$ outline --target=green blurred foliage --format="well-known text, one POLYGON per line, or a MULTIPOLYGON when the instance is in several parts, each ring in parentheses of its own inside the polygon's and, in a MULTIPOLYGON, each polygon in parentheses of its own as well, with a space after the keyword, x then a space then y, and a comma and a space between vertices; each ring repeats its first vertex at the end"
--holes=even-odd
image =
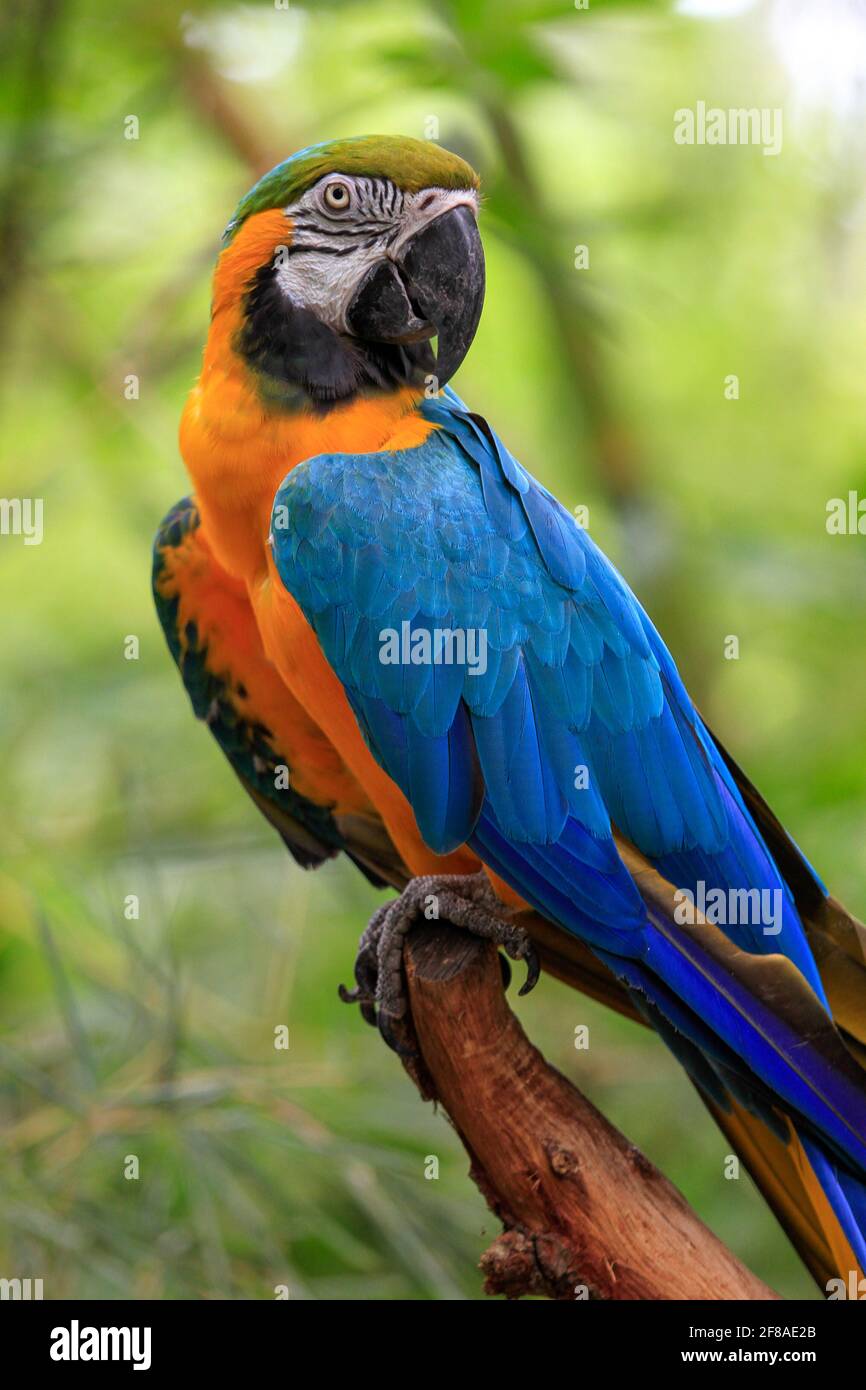
MULTIPOLYGON (((209 269, 233 205, 262 167, 311 141, 377 130, 430 135, 473 158, 484 176, 489 288, 485 318, 457 386, 567 505, 588 504, 593 532, 645 600, 710 720, 837 892, 856 911, 866 900, 866 713, 862 539, 826 534, 826 500, 866 486, 861 390, 866 343, 862 112, 839 109, 839 81, 816 92, 809 35, 781 46, 771 7, 753 4, 728 21, 689 17, 663 5, 594 3, 580 12, 563 0, 376 0, 365 5, 11 0, 2 17, 4 170, 0 215, 0 326, 3 495, 44 498, 44 544, 0 537, 4 592, 0 692, 5 849, 0 885, 0 1162, 0 1274, 44 1277, 46 1297, 270 1298, 277 1283, 299 1298, 480 1298, 476 1259, 496 1227, 466 1175, 466 1158, 445 1122, 420 1102, 396 1061, 335 997, 376 894, 343 864, 307 876, 289 862, 188 708, 150 609, 149 546, 158 519, 186 489, 175 429, 207 329, 209 269), (672 112, 695 101, 785 109, 784 151, 676 146, 672 112), (289 1025, 289 1052, 274 1051, 273 1028, 289 1025), (123 659, 126 635, 140 636, 140 661, 123 659), (141 897, 140 921, 124 919, 126 895, 141 897), (124 399, 126 374, 140 376, 140 400, 124 399), (440 1179, 424 1180, 425 1155, 440 1157, 440 1179), (728 634, 740 637, 740 660, 723 659, 728 634), (128 1154, 140 1158, 140 1180, 123 1178, 128 1154), (123 138, 128 115, 139 117, 140 139, 123 138), (579 244, 590 247, 589 269, 573 268, 579 244), (740 378, 739 400, 724 397, 729 373, 740 378)), ((518 1007, 533 1039, 680 1187, 709 1224, 763 1277, 790 1296, 815 1292, 748 1180, 724 1181, 725 1145, 674 1062, 650 1035, 547 980, 518 1007), (590 1050, 574 1051, 574 1028, 590 1024, 590 1050)))

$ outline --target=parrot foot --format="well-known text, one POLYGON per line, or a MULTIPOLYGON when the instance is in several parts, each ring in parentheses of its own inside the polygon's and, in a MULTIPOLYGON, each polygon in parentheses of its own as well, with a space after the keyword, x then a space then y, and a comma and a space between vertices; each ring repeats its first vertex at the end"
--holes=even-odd
POLYGON ((365 1022, 378 1027, 385 1042, 400 1055, 410 1057, 418 1054, 406 1044, 410 1032, 406 1020, 408 1005, 403 969, 403 949, 410 929, 417 921, 442 919, 502 948, 512 961, 525 960, 528 974, 519 994, 527 994, 539 980, 539 962, 528 933, 503 917, 503 903, 497 898, 484 871, 471 875, 421 876, 411 880, 400 896, 379 908, 371 918, 361 938, 354 968, 356 989, 338 988, 343 1002, 358 1003, 365 1022))

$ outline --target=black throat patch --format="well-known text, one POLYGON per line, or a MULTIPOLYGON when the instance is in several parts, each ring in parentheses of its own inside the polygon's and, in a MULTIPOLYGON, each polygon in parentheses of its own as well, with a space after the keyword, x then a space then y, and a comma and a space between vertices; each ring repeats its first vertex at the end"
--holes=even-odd
POLYGON ((410 384, 423 389, 425 378, 435 372, 435 355, 428 340, 403 346, 367 342, 336 333, 309 310, 295 306, 277 283, 275 267, 269 264, 259 269, 243 299, 243 324, 236 337, 234 347, 255 374, 263 400, 291 411, 307 403, 322 411, 364 395, 386 393, 410 384))

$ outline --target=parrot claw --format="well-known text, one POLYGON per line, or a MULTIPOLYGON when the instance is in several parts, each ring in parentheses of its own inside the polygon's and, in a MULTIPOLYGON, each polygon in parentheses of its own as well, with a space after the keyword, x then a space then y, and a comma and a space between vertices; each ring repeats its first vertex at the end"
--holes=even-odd
POLYGON ((416 1060, 419 1056, 418 1048, 407 1046, 394 1026, 394 1021, 386 1011, 380 1009, 376 1021, 380 1034, 387 1046, 399 1056, 408 1060, 416 1060))
POLYGON ((499 946, 512 961, 525 960, 528 975, 518 994, 527 995, 539 979, 540 964, 528 933, 502 917, 503 907, 483 872, 472 875, 421 876, 412 880, 400 896, 376 910, 361 938, 354 968, 356 988, 350 990, 340 984, 339 996, 343 1002, 359 1004, 364 1021, 377 1026, 386 1044, 402 1057, 417 1057, 417 1049, 407 1047, 404 1038, 411 1032, 407 1017, 408 1005, 403 968, 403 950, 408 932, 419 919, 431 920, 430 907, 435 906, 434 920, 441 918, 499 946))

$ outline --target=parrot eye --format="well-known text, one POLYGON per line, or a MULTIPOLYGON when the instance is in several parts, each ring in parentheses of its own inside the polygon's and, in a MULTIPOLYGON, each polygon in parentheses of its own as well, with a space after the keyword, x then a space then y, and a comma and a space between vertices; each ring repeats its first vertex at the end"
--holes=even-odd
POLYGON ((351 204, 351 194, 348 185, 342 182, 334 181, 325 188, 323 196, 326 206, 335 211, 345 211, 351 204))

